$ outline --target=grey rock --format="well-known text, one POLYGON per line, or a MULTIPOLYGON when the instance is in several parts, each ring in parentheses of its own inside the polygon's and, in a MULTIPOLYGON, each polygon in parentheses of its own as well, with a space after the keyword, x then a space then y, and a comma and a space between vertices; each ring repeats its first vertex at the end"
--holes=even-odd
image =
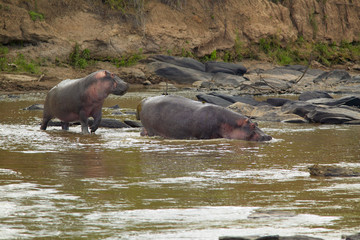
POLYGON ((327 93, 328 92, 320 91, 306 91, 302 93, 301 93, 299 97, 299 101, 305 101, 313 99, 322 98, 328 98, 332 99, 332 96, 327 93))
POLYGON ((360 97, 356 96, 345 96, 338 99, 321 98, 317 99, 309 100, 307 102, 314 104, 320 105, 337 106, 343 105, 356 107, 359 108, 360 108, 360 97))
POLYGON ((341 124, 345 123, 349 121, 358 120, 360 120, 360 111, 357 109, 343 106, 339 107, 334 107, 328 106, 330 107, 316 107, 311 111, 306 114, 305 119, 309 120, 309 122, 327 124, 341 124))
POLYGON ((213 93, 208 94, 214 96, 219 97, 225 100, 233 103, 238 102, 240 102, 248 104, 255 106, 260 104, 262 102, 257 101, 251 96, 243 96, 237 95, 233 96, 216 92, 211 92, 213 93))
POLYGON ((124 120, 124 123, 131 127, 135 128, 139 128, 143 126, 142 125, 141 122, 137 121, 129 120, 124 120))
POLYGON ((205 63, 205 71, 211 73, 219 73, 219 72, 237 75, 239 75, 241 76, 247 72, 247 68, 240 64, 221 62, 210 61, 205 63))
POLYGON ((168 63, 156 61, 151 63, 147 65, 150 71, 152 71, 158 75, 159 76, 166 78, 179 84, 189 84, 193 83, 197 81, 211 81, 213 76, 213 74, 200 71, 194 69, 188 68, 183 67, 168 63))
POLYGON ((351 82, 354 83, 360 83, 360 75, 355 75, 357 76, 353 76, 351 82))
POLYGON ((357 234, 345 236, 345 240, 360 240, 360 233, 357 233, 357 234))
POLYGON ((281 108, 281 110, 285 113, 290 113, 295 114, 301 117, 305 117, 306 115, 307 114, 312 111, 316 108, 316 105, 311 104, 306 102, 300 101, 292 101, 284 104, 281 108))
POLYGON ((159 61, 172 64, 178 66, 186 68, 194 69, 195 70, 205 72, 205 65, 202 63, 192 58, 175 57, 171 56, 163 55, 155 55, 157 56, 153 56, 152 58, 158 61, 159 61))
POLYGON ((268 98, 266 101, 266 103, 270 104, 270 105, 278 107, 279 106, 283 106, 285 103, 292 102, 292 100, 281 98, 268 98))
POLYGON ((248 80, 243 77, 226 73, 222 72, 219 72, 215 73, 212 79, 213 82, 218 86, 228 86, 236 88, 240 86, 242 82, 246 81, 248 80))
POLYGON ((325 72, 317 77, 312 81, 315 83, 323 82, 330 83, 339 83, 344 81, 351 80, 351 77, 349 73, 344 70, 331 70, 333 71, 325 72))
POLYGON ((42 104, 34 104, 30 106, 23 109, 24 110, 43 110, 44 109, 44 105, 42 104))
MULTIPOLYGON (((130 126, 118 120, 114 119, 103 118, 100 123, 100 127, 111 128, 129 128, 130 126)), ((93 120, 91 119, 89 119, 88 123, 90 127, 93 123, 93 120)))
POLYGON ((117 103, 116 105, 108 107, 110 109, 120 109, 120 107, 117 103))
POLYGON ((220 97, 206 94, 198 94, 196 96, 199 101, 201 101, 224 107, 230 106, 233 103, 231 102, 226 100, 220 97))

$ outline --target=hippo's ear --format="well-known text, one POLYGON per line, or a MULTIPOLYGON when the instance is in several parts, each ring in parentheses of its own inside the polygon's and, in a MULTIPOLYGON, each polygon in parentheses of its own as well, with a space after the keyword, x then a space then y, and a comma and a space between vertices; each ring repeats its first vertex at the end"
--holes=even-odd
POLYGON ((247 118, 244 118, 237 120, 237 122, 236 122, 239 127, 241 127, 247 125, 249 123, 249 119, 247 118))
POLYGON ((105 71, 106 77, 114 78, 116 76, 114 74, 106 70, 105 71))
POLYGON ((106 72, 108 71, 103 70, 105 71, 100 71, 96 73, 95 77, 96 79, 100 79, 106 76, 107 75, 106 72))
POLYGON ((255 123, 251 122, 249 118, 244 118, 246 119, 240 119, 237 121, 237 125, 240 127, 250 126, 248 127, 253 130, 256 128, 257 124, 258 123, 255 123))

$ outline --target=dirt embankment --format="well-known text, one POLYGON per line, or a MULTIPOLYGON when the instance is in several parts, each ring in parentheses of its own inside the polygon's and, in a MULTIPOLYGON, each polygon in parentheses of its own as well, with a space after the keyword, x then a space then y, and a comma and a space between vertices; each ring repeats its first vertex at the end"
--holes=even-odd
MULTIPOLYGON (((59 1, 35 0, 26 1, 20 0, 0 0, 0 44, 8 46, 10 50, 8 56, 16 56, 19 52, 32 59, 42 59, 43 63, 42 70, 46 75, 39 81, 39 85, 45 80, 59 81, 61 79, 83 76, 91 70, 82 71, 51 65, 57 62, 66 61, 77 42, 83 49, 88 48, 93 58, 101 59, 108 58, 115 58, 128 54, 136 53, 141 49, 143 54, 171 53, 175 55, 185 51, 190 52, 197 56, 203 56, 210 53, 214 50, 225 50, 233 48, 235 43, 243 43, 258 42, 262 38, 276 36, 282 42, 293 41, 301 36, 308 41, 333 41, 338 42, 345 40, 349 42, 360 41, 360 2, 351 0, 330 0, 326 1, 310 0, 287 1, 261 0, 248 1, 228 0, 224 1, 208 0, 165 1, 153 0, 145 1, 141 4, 121 11, 113 9, 104 1, 69 0, 59 1)), ((95 70, 101 67, 112 68, 110 64, 92 66, 95 70)), ((114 72, 120 72, 115 67, 114 72)), ((126 72, 131 75, 131 70, 126 72)))

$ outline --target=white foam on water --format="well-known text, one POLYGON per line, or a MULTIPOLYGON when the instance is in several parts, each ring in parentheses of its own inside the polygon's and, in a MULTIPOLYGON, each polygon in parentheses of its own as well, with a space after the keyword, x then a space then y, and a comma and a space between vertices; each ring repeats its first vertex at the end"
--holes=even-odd
MULTIPOLYGON (((305 234, 312 237, 315 232, 319 235, 329 233, 328 229, 310 227, 313 225, 321 224, 328 225, 340 218, 334 217, 303 214, 287 217, 269 219, 249 219, 250 214, 255 211, 257 207, 216 206, 212 207, 207 207, 176 209, 172 208, 168 209, 144 209, 109 212, 105 213, 101 212, 90 214, 85 217, 86 221, 93 222, 101 222, 100 226, 105 227, 118 227, 126 229, 131 226, 137 231, 126 231, 120 236, 133 239, 217 239, 221 236, 250 236, 255 235, 259 236, 270 235, 277 235, 286 236, 300 234, 305 234), (155 226, 159 228, 148 230, 146 226, 155 226)), ((325 238, 331 240, 335 239, 335 235, 334 238, 325 238)))
POLYGON ((19 176, 22 174, 20 173, 19 173, 10 169, 4 169, 0 168, 0 175, 14 175, 19 176))
POLYGON ((197 172, 196 174, 200 176, 219 179, 240 179, 244 178, 249 179, 269 180, 280 181, 287 181, 294 180, 300 178, 309 177, 310 173, 294 169, 289 170, 285 169, 257 169, 255 170, 227 170, 223 171, 217 170, 208 170, 204 172, 197 172))

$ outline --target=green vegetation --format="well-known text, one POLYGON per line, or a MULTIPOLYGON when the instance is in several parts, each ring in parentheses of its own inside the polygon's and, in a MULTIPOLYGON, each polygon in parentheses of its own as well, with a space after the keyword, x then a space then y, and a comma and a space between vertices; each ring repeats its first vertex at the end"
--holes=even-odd
POLYGON ((336 64, 343 64, 349 61, 357 62, 360 61, 360 43, 356 42, 350 43, 346 41, 343 41, 339 44, 333 42, 329 43, 325 42, 306 42, 303 37, 300 36, 297 40, 293 42, 281 43, 277 37, 273 36, 265 39, 260 39, 258 46, 261 52, 268 58, 277 63, 282 65, 291 64, 306 64, 311 59, 315 60, 326 66, 330 66, 336 64))
MULTIPOLYGON (((222 50, 214 50, 208 55, 197 59, 203 62, 210 61, 221 60, 225 62, 234 62, 241 61, 244 59, 250 59, 266 61, 271 61, 279 65, 298 64, 308 65, 309 60, 314 60, 324 65, 329 67, 336 64, 344 64, 347 62, 360 62, 360 42, 355 42, 341 41, 340 43, 332 42, 323 42, 307 41, 300 35, 296 40, 288 42, 283 41, 277 36, 272 36, 260 39, 258 43, 252 43, 245 45, 245 43, 241 42, 239 37, 237 36, 235 40, 232 49, 222 50)), ((189 57, 196 58, 193 52, 182 47, 180 54, 178 51, 167 50, 169 55, 177 55, 176 53, 183 57, 189 57)))
POLYGON ((76 42, 73 52, 70 53, 69 58, 69 64, 74 67, 83 69, 88 66, 90 59, 90 50, 88 49, 81 50, 80 47, 81 46, 77 43, 76 42))
POLYGON ((4 46, 0 46, 0 71, 13 72, 24 72, 36 74, 40 73, 39 66, 40 65, 33 60, 27 60, 23 54, 19 54, 13 59, 9 58, 7 55, 9 51, 9 49, 8 48, 4 46))
POLYGON ((201 59, 199 59, 203 62, 212 61, 216 61, 217 59, 217 51, 216 49, 211 52, 211 54, 207 55, 206 55, 201 59))
POLYGON ((34 21, 40 20, 38 21, 40 21, 44 20, 44 16, 43 14, 32 11, 29 11, 30 18, 34 21))
POLYGON ((112 9, 121 11, 123 14, 132 13, 136 12, 136 15, 140 13, 144 6, 144 0, 104 0, 106 1, 102 1, 106 4, 112 9))
POLYGON ((17 67, 17 71, 22 72, 26 72, 36 74, 40 73, 39 66, 36 62, 32 60, 30 61, 26 60, 23 54, 18 54, 16 58, 15 59, 14 63, 17 67))
POLYGON ((111 62, 117 67, 127 67, 132 66, 136 64, 142 59, 143 59, 142 51, 141 47, 137 52, 133 54, 129 54, 122 56, 119 58, 112 59, 111 62))

